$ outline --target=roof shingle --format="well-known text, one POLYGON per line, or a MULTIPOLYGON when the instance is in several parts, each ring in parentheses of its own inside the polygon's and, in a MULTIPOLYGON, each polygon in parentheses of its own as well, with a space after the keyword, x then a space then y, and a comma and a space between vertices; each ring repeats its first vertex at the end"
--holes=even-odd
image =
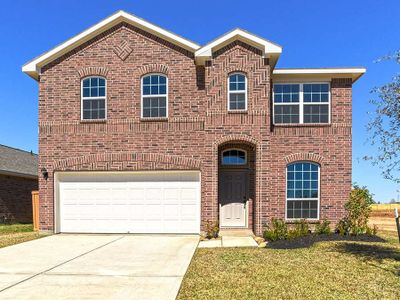
POLYGON ((38 155, 33 153, 3 145, 0 144, 0 172, 13 173, 24 175, 34 176, 38 176, 38 155))

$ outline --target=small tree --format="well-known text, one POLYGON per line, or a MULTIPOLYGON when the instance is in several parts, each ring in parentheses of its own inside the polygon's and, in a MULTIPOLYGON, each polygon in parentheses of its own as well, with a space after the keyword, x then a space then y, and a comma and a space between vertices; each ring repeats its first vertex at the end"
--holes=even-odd
MULTIPOLYGON (((357 185, 355 185, 350 193, 348 201, 345 203, 345 207, 347 214, 347 216, 341 220, 338 224, 336 229, 339 233, 344 234, 348 234, 357 235, 372 232, 372 229, 368 227, 368 221, 371 210, 370 206, 373 202, 372 195, 366 187, 360 187, 357 185)), ((374 228, 373 232, 375 232, 374 228)))
POLYGON ((372 194, 366 186, 364 186, 360 187, 357 183, 353 183, 352 193, 358 194, 359 195, 365 199, 366 203, 371 204, 375 204, 375 202, 373 198, 374 194, 372 194))

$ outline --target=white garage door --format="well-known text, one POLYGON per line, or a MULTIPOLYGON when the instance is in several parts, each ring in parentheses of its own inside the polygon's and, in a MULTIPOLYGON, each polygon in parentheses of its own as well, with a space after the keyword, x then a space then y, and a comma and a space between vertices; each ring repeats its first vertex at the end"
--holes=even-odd
POLYGON ((199 233, 200 229, 200 173, 195 171, 177 172, 163 171, 159 172, 94 172, 56 173, 56 195, 58 199, 58 206, 56 219, 58 232, 100 233, 199 233))

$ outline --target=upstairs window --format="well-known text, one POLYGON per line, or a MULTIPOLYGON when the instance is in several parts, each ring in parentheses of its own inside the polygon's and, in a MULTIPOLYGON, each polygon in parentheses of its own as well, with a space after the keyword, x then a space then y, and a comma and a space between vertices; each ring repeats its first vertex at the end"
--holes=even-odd
POLYGON ((247 79, 245 75, 240 73, 236 73, 229 76, 228 83, 228 111, 240 111, 247 110, 247 79))
POLYGON ((300 123, 300 86, 297 84, 274 84, 274 117, 275 123, 300 123))
POLYGON ((304 123, 329 123, 329 84, 303 84, 304 118, 304 123))
POLYGON ((304 124, 317 123, 321 124, 330 122, 330 87, 329 83, 304 83, 302 84, 274 84, 273 93, 273 102, 274 124, 304 124))
POLYGON ((89 77, 82 80, 81 87, 81 93, 82 97, 81 104, 81 120, 99 120, 106 119, 106 82, 105 78, 101 77, 89 77))
POLYGON ((168 114, 168 81, 166 76, 157 74, 153 74, 142 77, 142 118, 166 118, 168 114))
POLYGON ((319 165, 311 162, 296 162, 287 166, 287 180, 286 201, 287 205, 286 216, 287 219, 319 219, 319 175, 320 169, 319 165))
POLYGON ((245 165, 247 162, 246 152, 242 150, 236 149, 230 149, 222 152, 222 157, 221 164, 224 165, 245 165))

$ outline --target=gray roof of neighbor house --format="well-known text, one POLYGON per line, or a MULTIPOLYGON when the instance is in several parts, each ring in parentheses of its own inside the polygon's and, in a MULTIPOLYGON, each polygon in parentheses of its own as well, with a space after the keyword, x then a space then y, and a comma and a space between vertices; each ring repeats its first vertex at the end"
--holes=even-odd
POLYGON ((31 152, 26 151, 14 148, 0 144, 0 174, 7 174, 16 176, 31 177, 38 177, 38 155, 31 152))

